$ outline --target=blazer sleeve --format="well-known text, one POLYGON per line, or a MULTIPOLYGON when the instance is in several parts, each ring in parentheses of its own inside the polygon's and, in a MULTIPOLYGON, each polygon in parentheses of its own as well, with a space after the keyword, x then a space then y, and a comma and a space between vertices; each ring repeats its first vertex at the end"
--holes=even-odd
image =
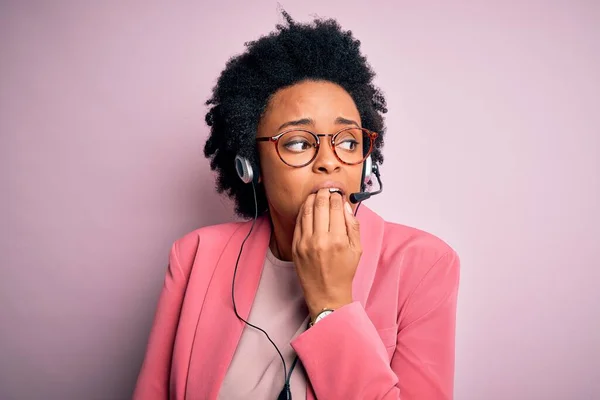
POLYGON ((446 253, 429 269, 410 295, 401 312, 402 317, 398 329, 396 346, 391 360, 377 331, 360 302, 354 302, 341 308, 300 335, 291 344, 302 362, 317 398, 322 399, 358 399, 445 400, 453 398, 456 308, 459 276, 459 260, 455 252, 451 250, 446 253))
POLYGON ((168 268, 158 303, 153 324, 149 338, 146 353, 133 395, 133 400, 165 400, 169 398, 169 387, 171 364, 171 360, 176 332, 185 291, 187 286, 188 278, 181 267, 178 257, 178 246, 176 242, 171 249, 168 268))

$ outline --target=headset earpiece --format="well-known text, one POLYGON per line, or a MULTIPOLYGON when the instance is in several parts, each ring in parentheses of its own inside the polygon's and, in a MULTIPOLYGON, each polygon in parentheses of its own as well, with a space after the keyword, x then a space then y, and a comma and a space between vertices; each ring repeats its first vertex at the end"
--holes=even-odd
POLYGON ((373 164, 371 156, 368 156, 365 160, 363 168, 363 182, 367 184, 369 180, 370 181, 373 171, 373 164))
POLYGON ((365 191, 367 185, 370 181, 373 173, 373 164, 371 156, 368 156, 363 163, 361 186, 361 191, 365 191))
POLYGON ((239 178, 246 184, 250 183, 254 181, 255 184, 258 183, 259 172, 258 168, 253 166, 252 164, 247 158, 237 155, 235 158, 235 167, 239 178))

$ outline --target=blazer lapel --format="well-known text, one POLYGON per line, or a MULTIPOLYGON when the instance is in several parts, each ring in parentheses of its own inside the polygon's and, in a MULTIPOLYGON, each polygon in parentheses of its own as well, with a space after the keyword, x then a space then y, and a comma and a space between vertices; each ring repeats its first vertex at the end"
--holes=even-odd
MULTIPOLYGON (((252 220, 240 225, 225 247, 217 264, 208 287, 205 302, 200 312, 190 359, 186 391, 186 399, 216 399, 226 373, 243 332, 244 323, 235 316, 232 301, 232 282, 237 258, 243 241, 250 229, 252 220)), ((271 231, 271 227, 267 217, 257 219, 255 227, 246 242, 238 264, 235 283, 235 301, 238 315, 247 320, 259 284, 271 231)), ((203 268, 201 262, 195 268, 203 268)))

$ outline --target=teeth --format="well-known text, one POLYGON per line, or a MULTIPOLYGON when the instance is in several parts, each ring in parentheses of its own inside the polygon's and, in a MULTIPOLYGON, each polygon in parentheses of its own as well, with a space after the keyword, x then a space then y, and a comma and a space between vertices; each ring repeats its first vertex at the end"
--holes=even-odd
MULTIPOLYGON (((337 192, 341 194, 339 195, 343 195, 343 193, 341 189, 333 187, 329 188, 327 188, 331 194, 337 192)), ((314 190, 313 194, 316 194, 318 191, 319 190, 315 191, 314 190)))

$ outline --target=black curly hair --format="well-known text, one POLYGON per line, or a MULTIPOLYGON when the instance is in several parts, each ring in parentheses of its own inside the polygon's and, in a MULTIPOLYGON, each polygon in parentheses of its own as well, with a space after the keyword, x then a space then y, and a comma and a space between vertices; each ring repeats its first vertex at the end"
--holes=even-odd
MULTIPOLYGON (((221 74, 210 98, 206 103, 210 108, 205 118, 207 124, 212 128, 204 148, 205 157, 210 158, 211 169, 218 172, 216 187, 219 193, 225 193, 236 202, 235 212, 241 217, 252 218, 255 212, 252 186, 242 182, 237 175, 233 159, 238 154, 249 159, 255 165, 260 165, 255 140, 258 125, 271 97, 280 89, 308 80, 332 82, 344 88, 354 100, 360 115, 363 127, 379 134, 372 153, 372 161, 380 164, 384 161, 381 152, 385 130, 383 115, 387 111, 385 98, 382 93, 373 83, 374 73, 366 59, 360 52, 360 41, 354 38, 351 31, 343 31, 335 19, 316 19, 310 24, 301 24, 294 21, 287 12, 281 11, 288 24, 276 26, 276 31, 246 44, 247 49, 243 54, 232 57, 221 74)), ((256 189, 259 215, 265 212, 268 206, 263 184, 259 184, 256 189)))

